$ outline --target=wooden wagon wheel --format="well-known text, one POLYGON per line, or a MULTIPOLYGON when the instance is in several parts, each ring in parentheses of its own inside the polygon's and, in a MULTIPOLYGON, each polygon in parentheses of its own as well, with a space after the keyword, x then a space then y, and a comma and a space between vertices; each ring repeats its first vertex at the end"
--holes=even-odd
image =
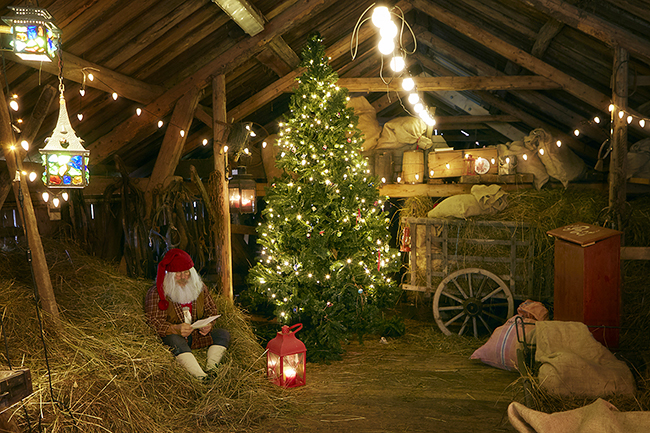
POLYGON ((433 303, 433 312, 435 320, 442 332, 447 335, 454 333, 462 336, 468 329, 472 329, 473 335, 477 337, 486 332, 491 334, 493 329, 501 325, 514 314, 514 302, 512 294, 504 282, 494 274, 481 268, 466 268, 451 273, 440 283, 435 293, 433 303))

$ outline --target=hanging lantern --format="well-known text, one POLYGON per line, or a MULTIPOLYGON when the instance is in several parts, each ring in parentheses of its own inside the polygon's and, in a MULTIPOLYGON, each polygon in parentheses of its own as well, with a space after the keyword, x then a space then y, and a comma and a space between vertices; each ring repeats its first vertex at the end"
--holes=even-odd
POLYGON ((63 84, 59 85, 60 93, 60 108, 57 123, 51 137, 46 139, 46 146, 40 150, 42 157, 42 163, 44 167, 43 182, 47 187, 56 188, 82 188, 88 185, 89 181, 88 161, 90 152, 82 146, 83 140, 77 137, 70 123, 63 93, 63 84))
POLYGON ((267 344, 267 378, 277 385, 285 388, 301 386, 306 385, 306 372, 305 368, 306 354, 306 348, 304 344, 294 336, 301 329, 303 324, 299 323, 290 327, 285 325, 281 331, 277 332, 277 336, 267 344), (296 327, 296 331, 291 331, 296 327))
POLYGON ((50 62, 55 58, 60 34, 60 29, 52 22, 53 18, 46 9, 18 6, 8 6, 8 8, 14 12, 14 16, 1 18, 11 27, 13 37, 12 44, 15 54, 23 60, 40 61, 50 62))
POLYGON ((245 167, 240 167, 232 170, 232 177, 229 181, 229 195, 230 209, 231 213, 255 213, 256 197, 256 182, 251 175, 247 174, 245 167))

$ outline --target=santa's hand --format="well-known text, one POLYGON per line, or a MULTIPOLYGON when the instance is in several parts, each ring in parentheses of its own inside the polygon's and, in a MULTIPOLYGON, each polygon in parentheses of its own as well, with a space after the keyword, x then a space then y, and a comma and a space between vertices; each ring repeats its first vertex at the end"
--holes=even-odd
POLYGON ((193 330, 192 326, 186 323, 181 323, 183 324, 175 325, 177 326, 178 334, 179 334, 183 337, 187 337, 191 334, 193 330))
POLYGON ((204 336, 211 332, 212 325, 210 322, 209 324, 199 329, 199 333, 204 336))

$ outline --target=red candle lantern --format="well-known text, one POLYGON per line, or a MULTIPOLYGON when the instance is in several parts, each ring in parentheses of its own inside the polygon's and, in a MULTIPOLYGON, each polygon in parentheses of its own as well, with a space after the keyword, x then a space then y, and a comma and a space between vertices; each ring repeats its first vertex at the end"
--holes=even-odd
POLYGON ((290 327, 285 325, 281 331, 277 332, 277 336, 267 344, 267 377, 275 384, 286 388, 306 385, 306 380, 305 362, 306 358, 306 348, 304 344, 296 338, 295 333, 302 329, 302 324, 299 323, 290 327))

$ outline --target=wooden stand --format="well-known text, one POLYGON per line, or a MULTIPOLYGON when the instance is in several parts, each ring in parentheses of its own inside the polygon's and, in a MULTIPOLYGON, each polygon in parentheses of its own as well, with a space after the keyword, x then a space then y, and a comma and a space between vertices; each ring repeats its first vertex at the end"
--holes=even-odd
POLYGON ((619 341, 620 311, 621 306, 620 295, 620 239, 622 232, 584 223, 578 223, 548 231, 548 234, 555 237, 555 254, 554 263, 555 267, 554 288, 554 320, 577 321, 587 324, 595 339, 610 348, 617 348, 619 341))
POLYGON ((0 371, 0 412, 23 399, 32 393, 32 386, 30 370, 28 369, 15 369, 17 370, 0 371))

